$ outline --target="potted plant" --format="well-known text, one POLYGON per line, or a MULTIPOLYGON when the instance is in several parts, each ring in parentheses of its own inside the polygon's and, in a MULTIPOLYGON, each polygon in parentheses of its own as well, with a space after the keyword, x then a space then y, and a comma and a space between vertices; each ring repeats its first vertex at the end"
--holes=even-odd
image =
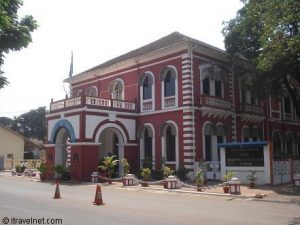
POLYGON ((249 173, 250 173, 247 178, 248 178, 249 182, 249 188, 251 189, 255 187, 255 182, 257 178, 255 175, 257 171, 250 170, 249 173))
POLYGON ((104 157, 103 162, 102 160, 102 165, 98 166, 100 167, 97 167, 106 172, 107 176, 109 179, 108 178, 108 183, 111 184, 112 182, 112 180, 111 179, 114 172, 116 166, 118 165, 119 161, 120 160, 115 159, 116 157, 116 155, 111 155, 113 156, 108 156, 104 157))
MULTIPOLYGON (((142 178, 143 176, 143 181, 149 181, 151 174, 151 170, 148 168, 143 168, 141 174, 142 178)), ((140 184, 144 187, 148 187, 148 183, 147 182, 143 182, 140 184)))
POLYGON ((21 176, 22 172, 21 170, 21 166, 18 164, 16 164, 15 167, 16 174, 19 176, 21 176))
POLYGON ((224 175, 224 180, 225 180, 223 188, 224 193, 229 193, 229 188, 228 181, 232 179, 232 178, 235 174, 235 172, 231 170, 225 172, 227 173, 224 175))
POLYGON ((67 172, 66 171, 66 167, 62 165, 58 164, 54 167, 55 174, 56 172, 56 177, 58 181, 62 178, 63 173, 67 172))
POLYGON ((202 187, 204 183, 204 171, 202 170, 198 171, 196 174, 196 178, 195 182, 197 187, 197 191, 202 191, 202 187))
POLYGON ((37 166, 37 169, 40 173, 40 179, 41 181, 45 181, 46 177, 47 167, 45 163, 43 161, 38 168, 37 166))
POLYGON ((122 161, 123 166, 124 170, 124 175, 125 175, 129 174, 130 170, 130 166, 126 158, 123 158, 122 161))

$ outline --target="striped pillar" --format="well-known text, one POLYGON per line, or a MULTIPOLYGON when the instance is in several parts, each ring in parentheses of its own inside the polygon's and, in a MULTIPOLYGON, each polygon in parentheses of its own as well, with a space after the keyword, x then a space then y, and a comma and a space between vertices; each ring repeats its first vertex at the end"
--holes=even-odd
POLYGON ((194 171, 194 162, 195 154, 194 156, 195 148, 195 122, 194 124, 195 117, 195 113, 193 108, 194 104, 194 97, 193 93, 194 91, 193 84, 192 61, 189 53, 182 56, 182 90, 183 108, 184 106, 183 113, 183 149, 184 165, 187 170, 194 171))
POLYGON ((232 137, 232 141, 236 142, 237 140, 237 129, 236 118, 235 101, 234 84, 234 80, 233 71, 231 71, 231 73, 229 75, 229 96, 232 104, 231 104, 233 112, 233 115, 231 119, 232 119, 231 124, 231 128, 232 134, 231 132, 232 137))

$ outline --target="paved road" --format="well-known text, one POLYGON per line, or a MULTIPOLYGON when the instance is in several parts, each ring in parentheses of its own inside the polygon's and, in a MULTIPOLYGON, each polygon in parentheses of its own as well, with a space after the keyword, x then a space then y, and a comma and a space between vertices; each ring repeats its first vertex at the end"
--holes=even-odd
MULTIPOLYGON (((187 225, 200 224, 215 225, 219 224, 242 225, 293 225, 300 224, 300 202, 295 202, 289 204, 251 201, 247 200, 229 200, 225 198, 215 197, 207 197, 183 194, 168 193, 156 191, 143 191, 131 189, 127 189, 115 186, 108 186, 102 185, 102 191, 103 199, 106 204, 102 206, 94 206, 92 203, 95 193, 95 185, 90 184, 70 185, 61 185, 60 188, 62 199, 58 200, 52 199, 55 188, 54 184, 30 181, 23 178, 13 178, 0 176, 0 222, 5 217, 9 218, 9 224, 13 224, 11 220, 13 217, 23 219, 28 218, 43 219, 46 224, 46 219, 62 219, 62 225, 92 225, 96 224, 103 225, 119 225, 158 224, 187 225)), ((39 224, 37 223, 27 223, 30 224, 39 224)))

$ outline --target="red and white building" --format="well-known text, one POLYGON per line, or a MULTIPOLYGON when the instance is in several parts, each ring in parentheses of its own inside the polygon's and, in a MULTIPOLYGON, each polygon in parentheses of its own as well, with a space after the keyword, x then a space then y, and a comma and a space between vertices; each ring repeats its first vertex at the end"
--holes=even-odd
MULTIPOLYGON (((198 169, 200 159, 211 163, 210 169, 215 172, 213 177, 219 179, 220 152, 216 143, 228 142, 255 141, 262 140, 273 143, 272 158, 300 157, 300 119, 296 114, 289 98, 275 99, 269 96, 263 99, 257 99, 252 96, 251 92, 242 87, 242 77, 236 74, 234 68, 226 57, 225 51, 175 32, 138 49, 134 50, 67 79, 72 89, 71 97, 61 100, 51 102, 48 116, 48 129, 47 163, 50 168, 56 164, 65 164, 70 166, 71 178, 75 180, 84 180, 89 179, 92 172, 96 170, 101 158, 109 154, 116 154, 119 159, 126 158, 131 166, 131 173, 139 170, 145 163, 155 169, 160 169, 162 164, 177 169, 183 164, 192 174, 198 169)), ((122 165, 117 171, 122 174, 122 165)))

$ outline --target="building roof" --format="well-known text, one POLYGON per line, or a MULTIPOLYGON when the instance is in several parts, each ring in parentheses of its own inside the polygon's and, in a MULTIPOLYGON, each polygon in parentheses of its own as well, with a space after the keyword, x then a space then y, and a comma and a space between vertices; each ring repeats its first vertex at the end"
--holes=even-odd
POLYGON ((100 69, 103 69, 108 67, 112 65, 132 58, 138 57, 157 50, 181 43, 187 43, 196 44, 210 48, 218 51, 224 54, 226 52, 225 51, 208 44, 205 43, 184 35, 178 32, 174 32, 170 34, 157 40, 146 45, 119 56, 92 68, 81 73, 76 75, 76 76, 89 72, 100 69))

